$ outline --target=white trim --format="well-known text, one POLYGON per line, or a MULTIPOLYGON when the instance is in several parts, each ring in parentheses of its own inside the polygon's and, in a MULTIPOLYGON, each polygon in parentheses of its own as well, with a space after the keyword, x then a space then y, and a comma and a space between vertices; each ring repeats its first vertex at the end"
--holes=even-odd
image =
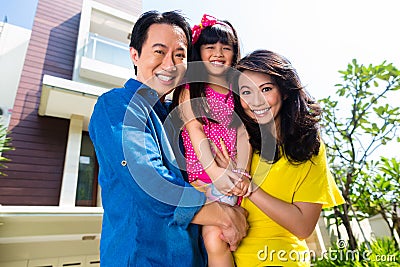
POLYGON ((100 61, 86 57, 82 56, 81 58, 80 73, 79 71, 80 76, 86 78, 106 83, 107 82, 114 85, 114 87, 123 87, 125 83, 128 79, 133 78, 133 69, 130 69, 100 61))
POLYGON ((87 96, 95 96, 96 98, 102 94, 110 90, 108 89, 110 88, 105 88, 91 85, 61 78, 49 75, 44 75, 43 78, 43 86, 47 86, 56 88, 60 89, 74 93, 78 93, 87 96))
POLYGON ((86 43, 86 36, 88 35, 90 28, 90 21, 92 6, 92 1, 90 0, 84 0, 82 4, 82 7, 80 19, 79 31, 77 39, 77 44, 75 58, 74 62, 73 77, 72 79, 75 81, 79 81, 79 70, 81 62, 80 63, 82 56, 83 56, 86 43))
POLYGON ((83 129, 87 131, 90 118, 95 104, 99 95, 100 95, 110 90, 107 88, 99 87, 47 75, 44 75, 42 83, 42 90, 38 112, 39 116, 48 116, 66 119, 70 119, 73 114, 84 116, 83 123, 83 129))
POLYGON ((89 0, 85 0, 92 3, 91 4, 92 9, 95 9, 100 11, 122 19, 130 22, 136 22, 138 18, 139 17, 134 16, 122 11, 94 1, 89 0))
POLYGON ((103 208, 99 207, 75 207, 53 206, 4 206, 0 205, 0 217, 19 216, 47 216, 51 215, 60 216, 69 215, 90 216, 92 215, 97 216, 103 214, 103 208))
POLYGON ((79 165, 80 152, 81 148, 81 144, 83 125, 83 121, 84 117, 79 115, 72 114, 70 120, 70 124, 67 145, 64 164, 62 183, 59 202, 59 206, 75 206, 76 198, 76 192, 78 183, 79 165))
POLYGON ((87 233, 83 234, 79 234, 61 235, 53 235, 31 236, 9 237, 0 237, 0 244, 9 244, 24 243, 45 242, 73 241, 98 240, 100 239, 100 234, 96 233, 87 233))

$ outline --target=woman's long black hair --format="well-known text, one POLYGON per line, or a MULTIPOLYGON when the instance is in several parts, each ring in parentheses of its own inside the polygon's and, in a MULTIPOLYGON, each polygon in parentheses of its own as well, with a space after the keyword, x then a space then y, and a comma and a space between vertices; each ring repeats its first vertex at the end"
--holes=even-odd
POLYGON ((250 137, 250 142, 254 150, 261 154, 264 159, 275 162, 284 155, 291 163, 296 164, 310 160, 312 156, 318 154, 320 145, 319 124, 321 109, 318 103, 308 95, 301 83, 298 75, 296 71, 288 60, 279 54, 266 50, 256 50, 240 60, 236 67, 238 71, 242 72, 246 70, 267 74, 275 81, 279 88, 282 99, 282 104, 279 115, 280 117, 280 125, 278 125, 279 140, 271 141, 272 136, 271 132, 275 126, 273 122, 266 125, 260 125, 245 113, 241 105, 237 82, 234 86, 235 111, 245 125, 250 137), (273 143, 275 147, 268 147, 273 143), (266 130, 265 126, 271 128, 266 130))

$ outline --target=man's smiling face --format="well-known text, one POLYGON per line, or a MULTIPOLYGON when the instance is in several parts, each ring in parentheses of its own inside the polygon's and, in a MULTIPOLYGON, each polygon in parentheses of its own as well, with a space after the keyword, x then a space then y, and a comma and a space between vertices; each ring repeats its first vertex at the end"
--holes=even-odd
POLYGON ((187 68, 187 39, 182 29, 177 26, 166 24, 154 24, 149 27, 147 34, 147 38, 143 44, 141 54, 139 55, 138 51, 131 47, 130 51, 132 60, 137 67, 137 80, 156 90, 160 97, 168 93, 177 86, 182 79, 187 68))

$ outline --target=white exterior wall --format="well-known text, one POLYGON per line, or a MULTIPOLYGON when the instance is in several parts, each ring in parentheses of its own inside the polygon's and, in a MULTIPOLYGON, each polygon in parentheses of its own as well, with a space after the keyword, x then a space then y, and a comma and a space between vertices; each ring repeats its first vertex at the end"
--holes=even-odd
POLYGON ((8 125, 9 119, 11 114, 15 99, 26 54, 31 34, 31 30, 6 23, 0 22, 0 77, 1 75, 0 84, 0 107, 4 111, 2 124, 8 125))

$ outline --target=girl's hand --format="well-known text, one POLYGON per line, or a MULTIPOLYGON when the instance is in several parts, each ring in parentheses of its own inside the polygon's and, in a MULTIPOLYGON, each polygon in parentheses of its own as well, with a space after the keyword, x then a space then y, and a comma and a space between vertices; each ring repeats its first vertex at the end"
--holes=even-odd
POLYGON ((242 191, 238 196, 247 197, 251 194, 252 190, 252 185, 251 181, 248 177, 242 176, 242 180, 239 184, 239 188, 240 187, 242 191))
POLYGON ((240 182, 242 181, 241 176, 236 173, 232 172, 231 170, 222 168, 221 167, 217 167, 212 169, 207 170, 207 172, 212 180, 214 185, 218 190, 220 192, 225 195, 229 196, 234 195, 241 195, 243 190, 242 190, 240 186, 240 182))
POLYGON ((253 185, 251 181, 252 179, 250 175, 246 170, 242 169, 234 169, 233 172, 239 174, 242 181, 241 181, 239 186, 242 190, 241 194, 239 196, 247 197, 252 193, 253 189, 253 185))

